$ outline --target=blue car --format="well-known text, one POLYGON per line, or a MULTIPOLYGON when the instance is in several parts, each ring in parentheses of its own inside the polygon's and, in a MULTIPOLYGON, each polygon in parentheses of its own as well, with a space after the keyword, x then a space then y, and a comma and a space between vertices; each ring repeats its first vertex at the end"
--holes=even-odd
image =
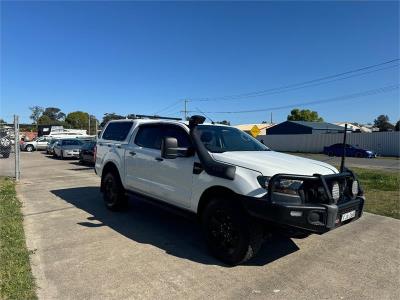
MULTIPOLYGON (((370 150, 367 150, 347 144, 346 143, 345 152, 346 156, 351 157, 356 157, 373 158, 377 156, 376 153, 370 150)), ((324 147, 323 153, 330 156, 342 156, 343 152, 343 144, 333 144, 333 145, 326 147, 324 147)))

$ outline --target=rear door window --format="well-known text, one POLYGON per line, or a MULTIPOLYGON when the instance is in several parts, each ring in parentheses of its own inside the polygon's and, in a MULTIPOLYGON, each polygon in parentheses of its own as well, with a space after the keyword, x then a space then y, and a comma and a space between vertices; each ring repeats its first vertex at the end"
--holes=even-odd
POLYGON ((109 123, 104 132, 102 136, 102 139, 108 140, 123 141, 125 140, 131 128, 133 123, 131 122, 111 122, 113 123, 109 123))
POLYGON ((161 142, 163 134, 163 129, 161 125, 144 125, 140 126, 138 131, 136 135, 134 143, 139 146, 147 148, 156 149, 158 150, 161 149, 161 142))

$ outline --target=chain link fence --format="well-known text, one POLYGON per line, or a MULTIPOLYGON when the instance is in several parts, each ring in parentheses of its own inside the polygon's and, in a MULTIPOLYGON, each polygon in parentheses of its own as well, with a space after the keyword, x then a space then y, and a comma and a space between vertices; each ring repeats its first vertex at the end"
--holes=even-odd
POLYGON ((18 116, 14 116, 13 123, 1 123, 0 126, 0 176, 10 177, 14 177, 18 181, 20 178, 20 159, 19 136, 19 123, 18 116))

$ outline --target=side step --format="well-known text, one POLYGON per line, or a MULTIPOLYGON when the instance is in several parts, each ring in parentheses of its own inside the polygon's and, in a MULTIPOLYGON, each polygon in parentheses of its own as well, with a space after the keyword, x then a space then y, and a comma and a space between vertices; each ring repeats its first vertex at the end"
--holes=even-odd
POLYGON ((170 204, 155 198, 144 195, 137 192, 130 191, 126 191, 126 194, 146 203, 147 203, 153 206, 169 212, 176 215, 180 216, 184 218, 192 220, 192 221, 197 219, 197 215, 193 212, 176 206, 170 204))

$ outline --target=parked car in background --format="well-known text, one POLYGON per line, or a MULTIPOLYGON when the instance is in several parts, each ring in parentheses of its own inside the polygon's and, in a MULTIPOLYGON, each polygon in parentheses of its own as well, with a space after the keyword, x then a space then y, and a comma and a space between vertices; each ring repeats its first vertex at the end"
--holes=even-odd
MULTIPOLYGON (((363 149, 358 147, 347 144, 346 144, 345 148, 345 152, 346 156, 351 157, 358 157, 373 158, 377 156, 377 155, 374 151, 370 150, 363 149)), ((324 154, 331 156, 342 156, 343 154, 343 144, 339 143, 326 147, 324 147, 324 154)))
POLYGON ((79 158, 79 156, 80 150, 83 144, 83 142, 77 139, 59 139, 54 145, 53 149, 54 153, 53 154, 54 156, 62 159, 67 158, 79 158))
POLYGON ((53 139, 49 141, 46 149, 46 153, 50 155, 54 154, 54 149, 55 143, 59 140, 57 139, 53 139))
POLYGON ((7 132, 3 130, 4 131, 0 131, 0 156, 1 154, 4 158, 8 158, 10 155, 12 146, 12 142, 7 132))
POLYGON ((21 144, 20 145, 20 149, 23 151, 31 152, 37 150, 46 150, 48 143, 51 139, 51 138, 44 136, 43 137, 39 137, 31 141, 25 141, 21 144))
POLYGON ((94 160, 95 149, 96 145, 96 141, 94 140, 84 143, 83 145, 80 152, 79 157, 79 162, 83 164, 86 163, 92 165, 94 165, 95 161, 94 160))

